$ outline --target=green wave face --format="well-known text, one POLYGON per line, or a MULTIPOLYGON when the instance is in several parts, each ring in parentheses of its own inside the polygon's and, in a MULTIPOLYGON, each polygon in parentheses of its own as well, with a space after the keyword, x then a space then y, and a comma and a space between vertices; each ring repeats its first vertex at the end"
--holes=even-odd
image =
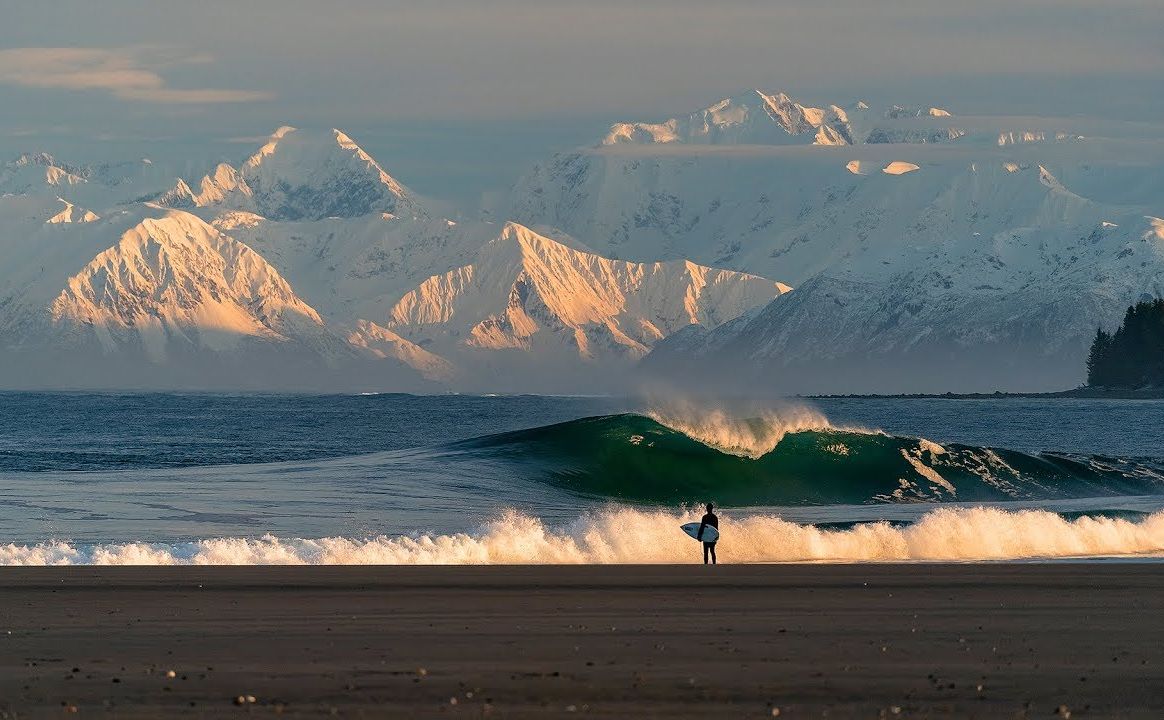
POLYGON ((725 453, 639 414, 589 418, 460 443, 457 449, 511 465, 513 472, 532 476, 582 495, 631 501, 668 504, 711 501, 732 506, 890 503, 895 502, 968 502, 1052 499, 1164 493, 1164 469, 1152 463, 1052 454, 1032 455, 1014 451, 957 445, 939 446, 923 439, 832 429, 789 433, 768 453, 755 459, 725 453))

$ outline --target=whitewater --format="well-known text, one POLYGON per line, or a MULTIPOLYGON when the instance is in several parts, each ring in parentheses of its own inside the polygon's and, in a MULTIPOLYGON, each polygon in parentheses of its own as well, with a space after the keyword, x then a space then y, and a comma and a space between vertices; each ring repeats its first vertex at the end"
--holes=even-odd
POLYGON ((828 399, 777 403, 707 403, 678 397, 638 398, 496 396, 0 393, 0 553, 2 565, 530 564, 699 562, 699 548, 677 526, 698 518, 703 502, 716 502, 722 521, 721 561, 741 563, 823 562, 1021 561, 1104 557, 1143 560, 1164 558, 1164 440, 1144 430, 1164 423, 1164 402, 996 400, 954 401, 828 399))
MULTIPOLYGON (((176 544, 142 543, 83 545, 60 542, 0 547, 0 565, 399 565, 674 563, 692 562, 697 546, 676 529, 679 524, 699 519, 698 512, 673 513, 620 508, 587 515, 563 527, 550 527, 537 518, 510 511, 473 533, 395 537, 293 539, 267 535, 257 538, 216 538, 176 544)), ((724 516, 720 561, 731 563, 968 561, 1104 557, 1164 558, 1164 510, 1137 520, 1086 516, 1069 520, 1049 511, 1010 511, 989 507, 935 509, 904 528, 887 522, 861 523, 847 529, 827 529, 791 522, 769 515, 724 516)))

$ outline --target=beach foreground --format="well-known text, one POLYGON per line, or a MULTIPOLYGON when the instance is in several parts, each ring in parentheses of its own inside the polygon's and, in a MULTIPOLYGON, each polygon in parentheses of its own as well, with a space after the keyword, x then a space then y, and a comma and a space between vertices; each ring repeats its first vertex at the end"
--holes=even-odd
POLYGON ((1164 564, 1065 564, 704 566, 13 568, 0 569, 0 718, 58 717, 72 713, 110 717, 328 716, 355 717, 543 717, 572 713, 600 717, 982 717, 1160 717, 1164 709, 1164 564))

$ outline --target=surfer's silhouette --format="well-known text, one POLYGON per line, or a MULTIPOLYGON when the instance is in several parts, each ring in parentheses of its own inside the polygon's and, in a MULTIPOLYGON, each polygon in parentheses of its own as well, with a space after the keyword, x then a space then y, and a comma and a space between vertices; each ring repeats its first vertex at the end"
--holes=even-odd
MULTIPOLYGON (((702 517, 697 535, 697 539, 702 541, 704 533, 706 527, 710 526, 718 529, 718 518, 713 511, 713 503, 706 504, 707 513, 702 517)), ((717 564, 716 557, 716 542, 709 542, 703 541, 703 557, 705 565, 709 563, 709 554, 711 564, 717 564)))

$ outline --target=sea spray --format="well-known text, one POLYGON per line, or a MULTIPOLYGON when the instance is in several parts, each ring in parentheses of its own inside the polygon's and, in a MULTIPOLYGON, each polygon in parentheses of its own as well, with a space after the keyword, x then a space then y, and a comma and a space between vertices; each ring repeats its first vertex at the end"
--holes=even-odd
MULTIPOLYGON (((835 429, 824 415, 815 408, 792 400, 768 401, 695 399, 686 394, 671 391, 666 393, 656 392, 648 395, 644 400, 646 410, 643 414, 662 425, 722 452, 754 459, 767 455, 790 433, 800 433, 809 430, 835 429)), ((858 428, 844 428, 859 433, 858 428)))
MULTIPOLYGON (((666 512, 614 507, 584 515, 565 525, 551 526, 537 518, 510 510, 472 533, 395 537, 295 539, 274 537, 209 539, 178 544, 126 543, 87 546, 63 543, 0 546, 0 565, 416 565, 684 563, 700 561, 698 546, 679 530, 680 523, 698 518, 695 512, 666 512)), ((1069 519, 1045 510, 1009 510, 983 506, 936 508, 909 525, 897 525, 882 521, 832 529, 787 521, 770 514, 722 513, 721 562, 750 563, 785 562, 886 562, 1013 560, 1107 556, 1164 558, 1164 510, 1134 520, 1101 516, 1085 516, 1069 519)))
POLYGON ((682 398, 670 398, 665 401, 653 401, 644 414, 659 423, 722 452, 756 460, 771 452, 787 434, 812 430, 825 430, 833 428, 823 414, 806 405, 783 404, 779 407, 764 407, 741 411, 698 403, 682 398))

